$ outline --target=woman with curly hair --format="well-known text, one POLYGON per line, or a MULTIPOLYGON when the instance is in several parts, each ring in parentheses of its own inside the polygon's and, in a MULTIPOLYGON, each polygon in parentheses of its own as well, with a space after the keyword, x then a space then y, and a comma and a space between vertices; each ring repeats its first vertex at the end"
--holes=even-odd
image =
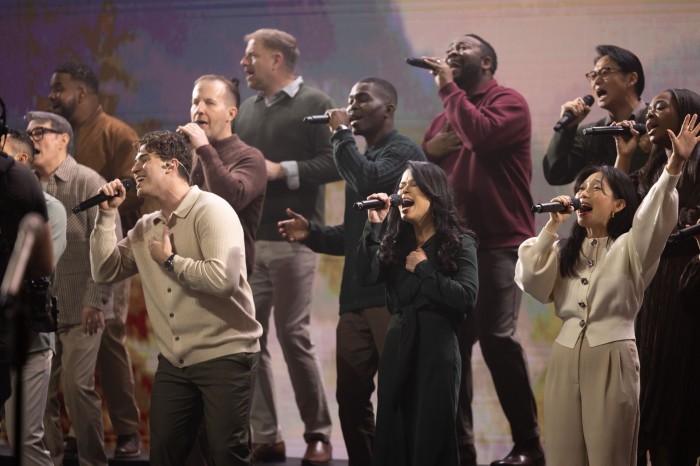
POLYGON ((386 283, 387 306, 392 314, 379 367, 377 422, 373 466, 459 466, 455 424, 461 365, 457 336, 460 324, 475 305, 478 289, 476 241, 473 233, 467 229, 455 210, 453 195, 444 171, 432 163, 411 161, 404 173, 396 190, 403 201, 399 209, 393 209, 386 193, 373 194, 367 199, 379 199, 385 202, 384 207, 368 211, 368 219, 358 252, 360 280, 366 285, 382 281, 386 283))
MULTIPOLYGON (((697 394, 697 388, 700 384, 700 312, 700 303, 684 310, 683 296, 693 290, 686 285, 699 272, 695 263, 700 249, 692 237, 685 240, 667 243, 661 258, 658 272, 647 289, 635 326, 640 362, 640 406, 641 410, 638 465, 646 465, 648 454, 653 466, 695 466, 700 455, 700 398, 697 394)), ((651 187, 658 180, 673 149, 670 133, 677 133, 686 115, 700 114, 700 95, 687 89, 667 89, 654 97, 649 106, 646 127, 652 149, 647 164, 630 175, 640 198, 646 197, 651 187)), ((679 200, 677 229, 696 222, 700 217, 700 144, 696 144, 682 172, 678 186, 679 200)), ((626 121, 617 124, 630 127, 631 137, 615 137, 618 153, 616 166, 626 171, 640 138, 630 122, 626 121)))

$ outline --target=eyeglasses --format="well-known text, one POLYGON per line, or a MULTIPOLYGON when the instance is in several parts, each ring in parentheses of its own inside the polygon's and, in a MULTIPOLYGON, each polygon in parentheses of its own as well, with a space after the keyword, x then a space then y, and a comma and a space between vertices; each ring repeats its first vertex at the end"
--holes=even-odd
POLYGON ((39 127, 27 132, 27 135, 35 142, 41 141, 46 133, 62 134, 62 132, 54 129, 43 127, 39 127))
POLYGON ((585 77, 591 82, 595 81, 599 77, 605 80, 612 74, 617 73, 623 71, 620 69, 616 69, 608 67, 604 67, 597 71, 595 70, 590 71, 585 74, 585 77))

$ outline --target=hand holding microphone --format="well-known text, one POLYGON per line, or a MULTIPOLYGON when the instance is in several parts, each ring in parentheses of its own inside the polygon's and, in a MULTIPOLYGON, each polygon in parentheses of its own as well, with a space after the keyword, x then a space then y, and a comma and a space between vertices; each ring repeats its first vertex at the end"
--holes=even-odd
POLYGON ((436 69, 434 66, 427 62, 422 58, 412 57, 410 57, 405 60, 408 65, 425 69, 432 71, 436 69))
POLYGON ((177 128, 176 132, 182 134, 189 139, 191 145, 195 150, 205 145, 209 145, 209 140, 205 133, 204 129, 200 125, 200 123, 195 121, 196 122, 191 122, 177 128))
POLYGON ((134 188, 136 184, 133 178, 123 178, 121 179, 116 179, 104 185, 98 194, 76 205, 72 209, 72 213, 78 213, 95 206, 100 205, 100 210, 111 211, 115 211, 124 200, 126 196, 126 192, 134 188))
POLYGON ((350 126, 350 116, 348 111, 342 107, 338 109, 333 109, 327 110, 325 114, 321 115, 312 115, 304 117, 302 121, 309 124, 328 124, 329 128, 331 132, 341 125, 350 126))
POLYGON ((700 235, 700 223, 692 226, 688 226, 682 229, 681 229, 670 235, 669 240, 671 242, 680 241, 687 238, 700 235))
POLYGON ((547 203, 536 204, 531 207, 531 212, 536 213, 544 213, 546 212, 550 214, 550 218, 544 229, 555 236, 559 227, 564 223, 575 210, 581 210, 581 212, 587 212, 591 210, 590 206, 581 204, 580 199, 562 195, 554 198, 551 202, 547 203))
MULTIPOLYGON (((569 207, 573 207, 573 210, 579 210, 581 207, 581 201, 577 198, 569 198, 566 196, 561 196, 554 199, 553 202, 543 203, 533 205, 530 209, 532 213, 550 213, 567 211, 569 207)), ((583 211, 586 211, 586 205, 583 211)))
MULTIPOLYGON (((356 210, 362 210, 375 209, 380 208, 386 205, 385 200, 377 198, 372 198, 367 200, 355 202, 352 207, 356 210)), ((390 207, 407 206, 413 205, 413 201, 407 198, 405 199, 397 194, 393 194, 388 196, 390 207)))
POLYGON ((555 125, 553 129, 558 132, 562 131, 564 128, 573 124, 577 124, 585 118, 590 111, 590 106, 594 103, 595 99, 592 95, 587 95, 572 101, 567 102, 562 105, 562 115, 559 121, 555 125))

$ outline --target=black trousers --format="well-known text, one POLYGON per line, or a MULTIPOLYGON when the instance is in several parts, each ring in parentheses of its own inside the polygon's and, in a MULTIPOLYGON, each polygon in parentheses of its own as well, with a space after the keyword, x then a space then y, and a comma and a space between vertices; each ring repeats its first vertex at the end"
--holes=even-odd
POLYGON ((473 343, 479 341, 484 359, 491 374, 501 406, 510 425, 514 442, 518 443, 536 439, 540 434, 537 419, 536 404, 529 378, 527 364, 523 350, 515 334, 520 307, 522 292, 514 282, 514 273, 517 260, 517 248, 485 250, 478 252, 479 292, 477 304, 473 315, 467 318, 460 332, 459 341, 462 360, 462 373, 457 418, 457 429, 461 465, 476 465, 476 454, 474 446, 473 417, 471 406, 473 391, 471 360, 473 343))
POLYGON ((238 353, 182 368, 175 367, 163 357, 159 356, 159 364, 155 375, 151 401, 151 449, 150 453, 151 463, 164 466, 183 466, 193 445, 202 419, 206 428, 210 454, 215 466, 249 465, 251 460, 249 420, 251 396, 259 353, 238 353))

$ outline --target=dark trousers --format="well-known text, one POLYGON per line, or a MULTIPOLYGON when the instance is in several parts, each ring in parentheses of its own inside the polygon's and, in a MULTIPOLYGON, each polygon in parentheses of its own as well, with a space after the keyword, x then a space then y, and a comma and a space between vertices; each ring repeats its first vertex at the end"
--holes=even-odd
POLYGON ((390 316, 387 307, 374 307, 352 312, 346 312, 340 315, 336 331, 336 354, 337 382, 336 397, 339 407, 339 418, 349 460, 349 466, 365 466, 371 464, 375 432, 375 420, 371 397, 375 389, 374 378, 376 374, 388 327, 390 316))
POLYGON ((517 259, 517 249, 482 250, 478 252, 479 284, 479 294, 474 314, 465 321, 460 333, 459 340, 462 359, 462 375, 459 398, 457 430, 461 465, 476 465, 473 429, 473 418, 471 406, 473 391, 471 360, 473 343, 479 341, 484 359, 491 374, 501 406, 510 425, 514 443, 520 443, 536 439, 539 435, 537 420, 536 404, 529 378, 527 364, 522 347, 515 335, 522 294, 514 281, 514 272, 517 259))
POLYGON ((196 437, 202 418, 206 427, 210 454, 216 466, 250 465, 251 459, 249 420, 251 396, 259 353, 240 353, 219 358, 182 368, 176 368, 161 355, 155 376, 151 400, 151 445, 150 458, 152 464, 163 466, 184 465, 196 437))

